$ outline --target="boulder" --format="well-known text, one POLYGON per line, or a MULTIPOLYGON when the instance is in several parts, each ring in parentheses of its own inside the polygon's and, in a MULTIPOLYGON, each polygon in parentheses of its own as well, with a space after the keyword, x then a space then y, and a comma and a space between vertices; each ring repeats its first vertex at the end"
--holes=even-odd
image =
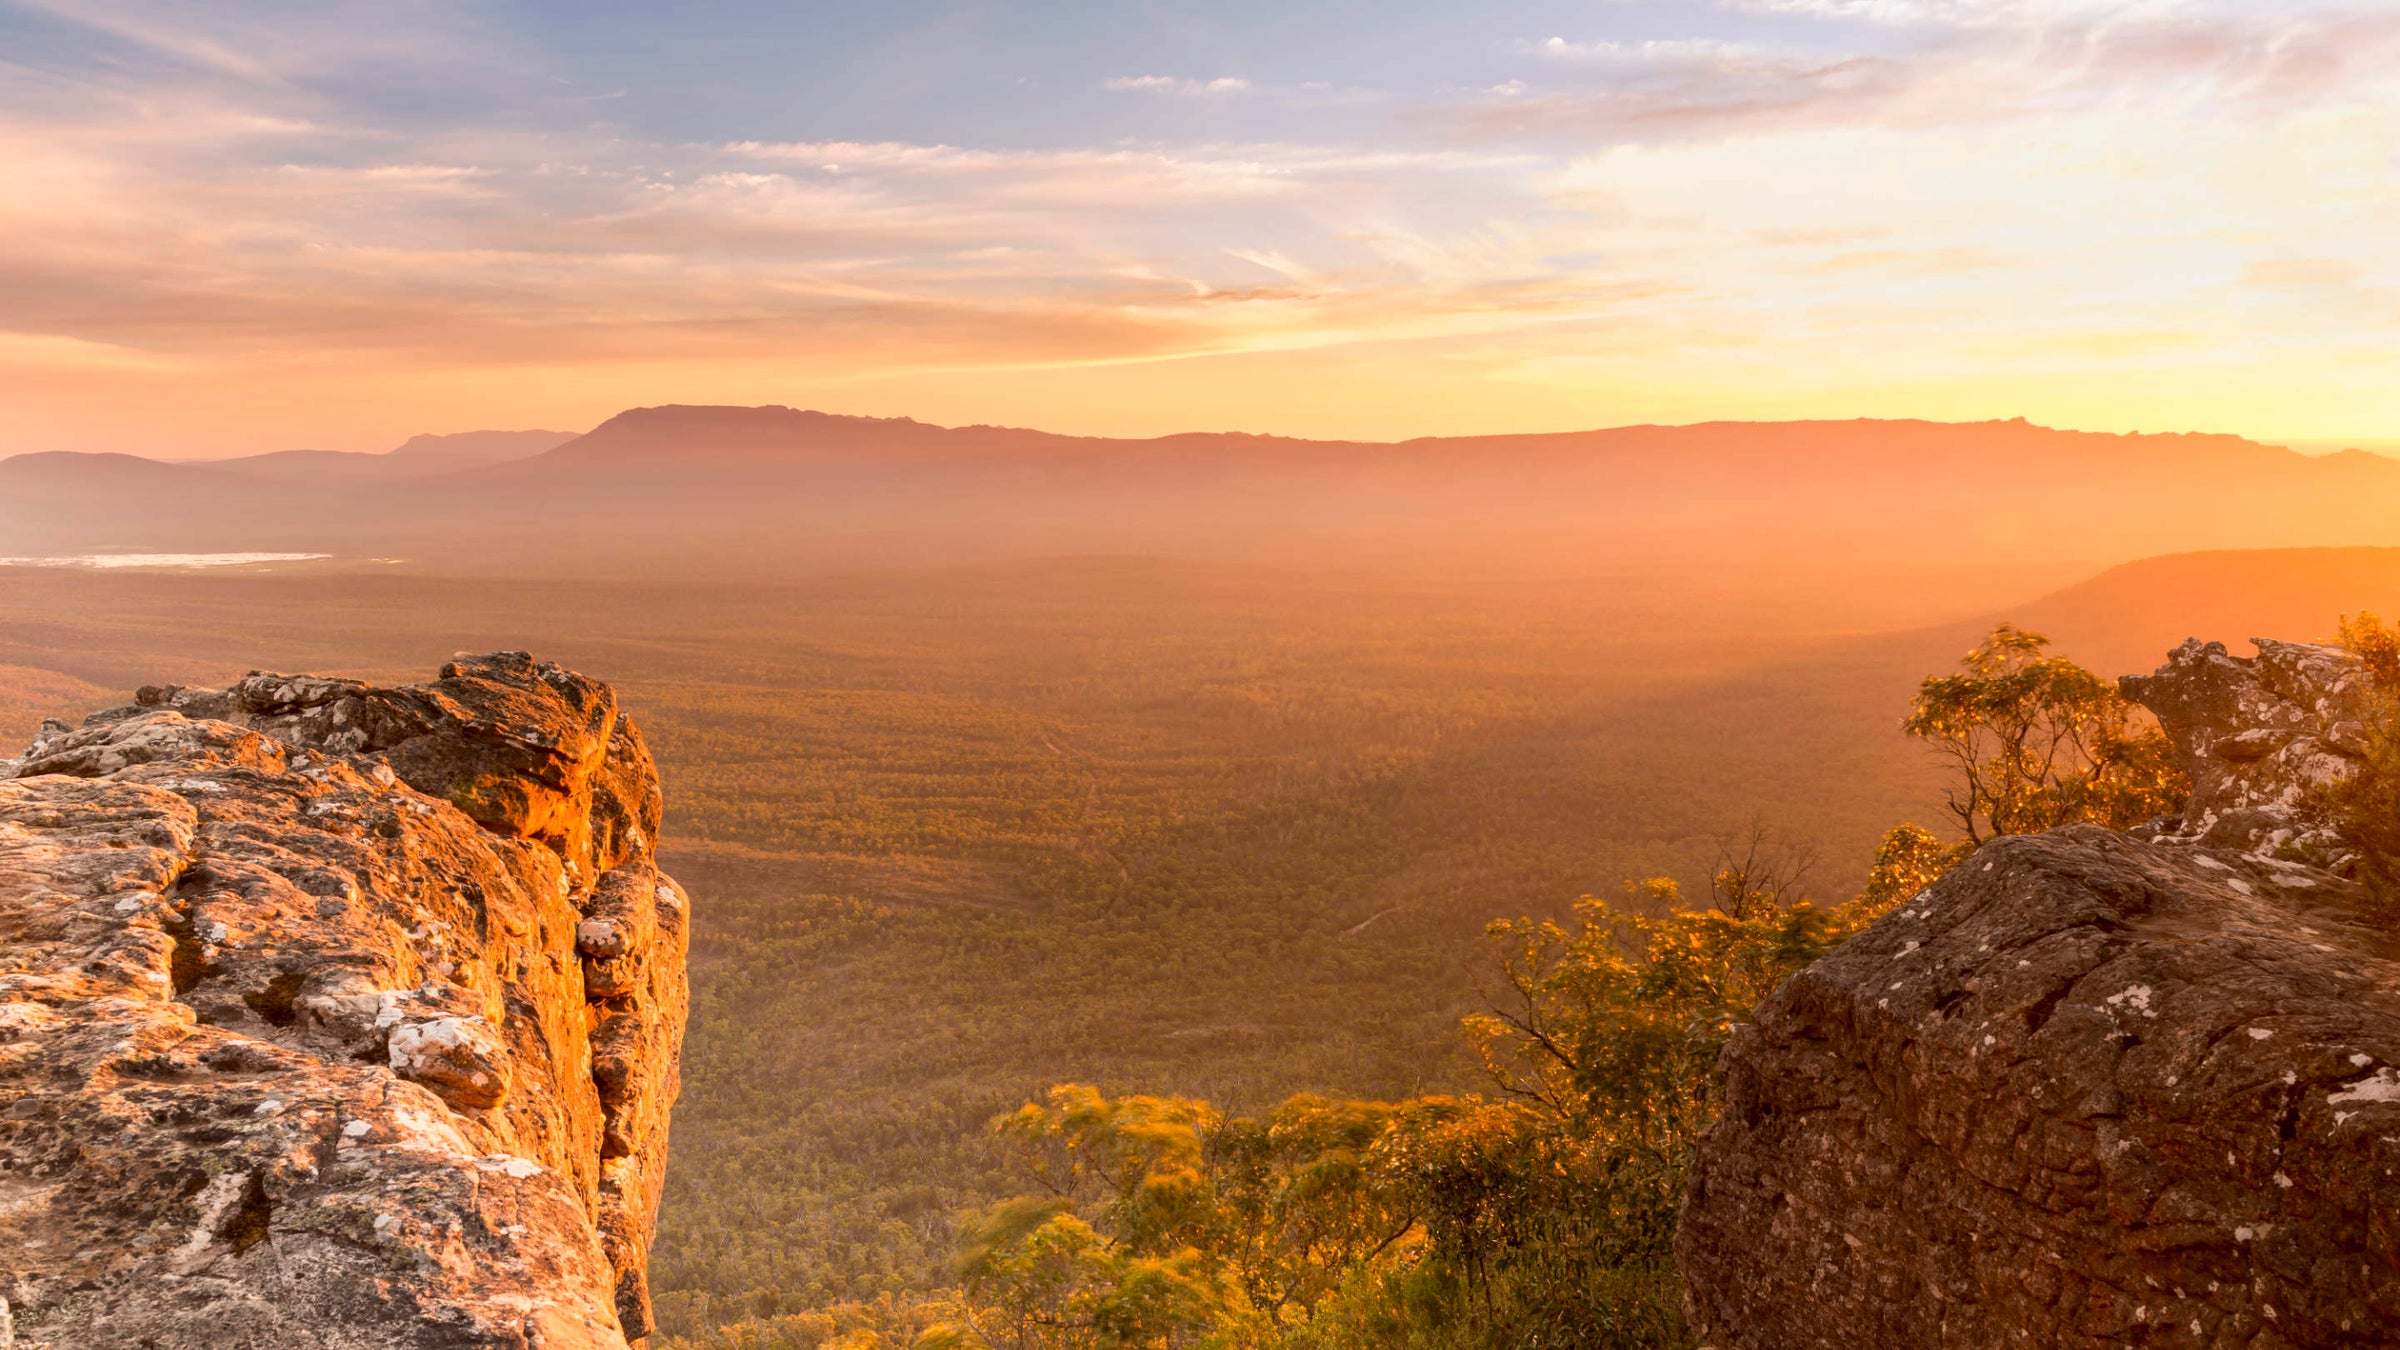
POLYGON ((2137 836, 2084 827, 1999 840, 1763 1001, 1724 1052, 1725 1106, 1696 1157, 1676 1247, 1695 1331, 1719 1350, 1801 1347, 2182 1346, 2315 1347, 2400 1345, 2400 940, 2365 918, 2359 887, 2289 845, 2312 832, 2305 787, 2344 770, 2332 734, 2363 695, 2353 662, 2327 649, 2268 643, 2256 662, 2188 643, 2155 678, 2128 682, 2199 770, 2191 812, 2137 836))
POLYGON ((688 902, 651 856, 661 809, 655 767, 606 686, 515 652, 454 661, 430 684, 387 689, 354 681, 253 674, 224 692, 158 686, 74 729, 53 723, 0 780, 0 1290, 18 1347, 623 1347, 650 1332, 644 1268, 658 1203, 684 1018, 688 902), (594 966, 579 938, 596 921, 639 936, 594 966))

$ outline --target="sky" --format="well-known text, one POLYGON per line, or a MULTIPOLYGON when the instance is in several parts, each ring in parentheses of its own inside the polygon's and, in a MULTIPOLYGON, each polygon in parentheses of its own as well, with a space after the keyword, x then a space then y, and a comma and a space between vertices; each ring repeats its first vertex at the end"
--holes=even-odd
POLYGON ((183 457, 297 448, 382 450, 419 431, 590 426, 628 405, 731 402, 1124 436, 1215 429, 1376 439, 1744 417, 2013 417, 2094 430, 2215 430, 2322 443, 2400 439, 2400 5, 2309 0, 1584 0, 1580 3, 895 0, 849 3, 0 0, 0 453, 75 448, 183 457))

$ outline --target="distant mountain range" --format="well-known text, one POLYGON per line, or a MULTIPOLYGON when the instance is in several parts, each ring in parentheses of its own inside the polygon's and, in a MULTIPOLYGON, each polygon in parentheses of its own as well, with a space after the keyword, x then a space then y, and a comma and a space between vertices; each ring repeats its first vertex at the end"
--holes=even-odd
POLYGON ((494 465, 540 454, 576 438, 576 432, 530 431, 478 431, 441 435, 417 435, 388 453, 368 453, 297 450, 210 461, 187 465, 284 483, 348 484, 384 483, 494 465))
POLYGON ((2400 461, 2361 452, 2311 456, 2224 435, 2112 435, 2052 430, 2019 421, 1954 424, 1907 421, 1735 423, 1364 444, 1218 433, 1119 441, 986 426, 955 428, 780 408, 666 406, 625 411, 589 433, 491 432, 420 438, 385 456, 290 452, 206 463, 165 463, 121 455, 41 453, 0 460, 0 557, 74 550, 286 550, 466 559, 538 572, 632 573, 677 563, 731 575, 1106 551, 1316 566, 1341 561, 1566 575, 1655 566, 1852 570, 2058 562, 2093 566, 2186 549, 2400 543, 2400 461))
POLYGON ((86 494, 146 489, 206 492, 230 490, 233 479, 289 488, 389 483, 453 473, 535 456, 577 438, 576 432, 532 431, 488 431, 416 436, 392 451, 379 453, 294 450, 202 461, 163 460, 113 453, 41 452, 0 459, 0 487, 16 486, 70 502, 86 494))

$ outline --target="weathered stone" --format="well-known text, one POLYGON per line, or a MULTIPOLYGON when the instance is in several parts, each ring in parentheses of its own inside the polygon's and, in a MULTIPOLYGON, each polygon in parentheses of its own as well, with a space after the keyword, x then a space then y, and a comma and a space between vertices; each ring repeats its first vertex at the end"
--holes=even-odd
POLYGON ((251 674, 223 695, 183 689, 169 697, 174 705, 203 704, 209 714, 259 729, 282 741, 346 755, 370 756, 420 792, 449 802, 489 829, 549 844, 579 884, 587 884, 628 856, 651 848, 661 808, 656 776, 636 728, 618 713, 609 687, 517 652, 454 659, 432 684, 384 690, 348 680, 251 674))
POLYGON ((2334 872, 2286 857, 2296 839, 2339 850, 2305 814, 2310 787, 2344 771, 2327 738, 2365 696, 2356 662, 2334 650, 2264 643, 2257 662, 2190 642, 2156 676, 2125 686, 2160 715, 2197 783, 2190 815, 2133 837, 2086 826, 1998 841, 1764 1001, 1725 1051, 1726 1106, 1697 1156, 1676 1247, 1696 1331, 1722 1350, 1799 1347, 2178 1346, 2320 1347, 2400 1345, 2400 1014, 2400 940, 2363 917, 2361 889, 2334 872))
POLYGON ((2193 640, 2176 649, 2156 675, 2124 677, 2119 684, 2127 697, 2155 712, 2175 747, 2179 765, 2193 782, 2193 795, 2183 815, 2144 832, 2164 840, 2270 852, 2338 866, 2339 852, 2329 826, 2313 818, 2312 801, 2321 788, 2347 774, 2365 748, 2364 723, 2371 714, 2372 680, 2361 660, 2341 648, 2257 639, 2258 658, 2233 657, 2222 643, 2193 640))
POLYGON ((435 684, 390 690, 349 681, 255 674, 225 692, 158 687, 76 729, 50 724, 0 788, 0 1281, 19 1347, 619 1347, 650 1329, 643 1271, 658 1200, 685 1008, 683 897, 650 858, 659 816, 655 769, 606 687, 515 653, 453 662, 435 684), (640 944, 609 956, 603 988, 588 987, 577 925, 636 919, 626 895, 652 896, 640 944))

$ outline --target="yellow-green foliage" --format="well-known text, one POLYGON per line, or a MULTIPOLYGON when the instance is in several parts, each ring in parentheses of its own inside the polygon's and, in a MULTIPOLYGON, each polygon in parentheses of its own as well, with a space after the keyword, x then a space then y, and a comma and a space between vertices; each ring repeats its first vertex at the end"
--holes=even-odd
POLYGON ((1507 991, 1466 1028, 1499 1100, 1440 1096, 1388 1103, 1293 1097, 1265 1119, 1227 1118, 1196 1099, 1109 1096, 1071 1084, 997 1122, 1040 1190, 988 1209, 966 1229, 960 1267, 967 1308, 949 1332, 990 1350, 1172 1350, 1177 1347, 1641 1347, 1683 1345, 1670 1243, 1692 1151, 1720 1105, 1716 1058, 1735 1023, 1780 982, 1869 920, 1876 911, 1866 900, 1825 911, 1806 901, 1746 905, 1746 915, 1678 909, 1675 883, 1663 878, 1627 885, 1631 910, 1587 897, 1571 925, 1528 919, 1492 925, 1507 991))
POLYGON ((1930 831, 1913 824, 1901 824, 1887 833, 1875 852, 1867 882, 1858 902, 1862 911, 1876 917, 1923 891, 1974 848, 1971 843, 1944 844, 1930 831))
POLYGON ((2355 855, 2355 874, 2386 923, 2400 921, 2400 632, 2370 612, 2341 618, 2336 641, 2365 660, 2376 686, 2365 751, 2349 777, 2326 787, 2321 804, 2355 855))
POLYGON ((647 1343, 648 1350, 950 1350, 961 1343, 953 1328, 960 1320, 962 1309, 954 1296, 942 1295, 903 1297, 887 1294, 866 1302, 841 1302, 805 1311, 741 1320, 687 1335, 664 1334, 647 1343))
POLYGON ((1924 679, 1903 729, 1938 748, 1958 776, 1950 797, 1951 811, 1974 845, 1994 835, 2033 833, 2076 822, 2125 828, 2175 810, 2189 793, 2165 735, 2107 681, 2063 656, 2047 654, 2048 638, 2003 623, 1962 660, 1960 672, 1924 679))
POLYGON ((2354 616, 2344 614, 2338 621, 2336 642, 2362 659, 2379 686, 2400 691, 2400 630, 2388 625, 2373 612, 2362 612, 2354 616))
POLYGON ((1042 1193, 1004 1202, 977 1216, 964 1232, 959 1269, 970 1311, 961 1324, 983 1344, 1013 1350, 1271 1343, 1283 1328, 1304 1323, 1352 1271, 1406 1239, 1416 1224, 1369 1155, 1388 1131, 1396 1108, 1378 1103, 1295 1097, 1264 1120, 1227 1119, 1201 1101, 1143 1096, 1111 1099, 1084 1085, 1063 1085, 996 1125, 1017 1148, 1042 1193))

